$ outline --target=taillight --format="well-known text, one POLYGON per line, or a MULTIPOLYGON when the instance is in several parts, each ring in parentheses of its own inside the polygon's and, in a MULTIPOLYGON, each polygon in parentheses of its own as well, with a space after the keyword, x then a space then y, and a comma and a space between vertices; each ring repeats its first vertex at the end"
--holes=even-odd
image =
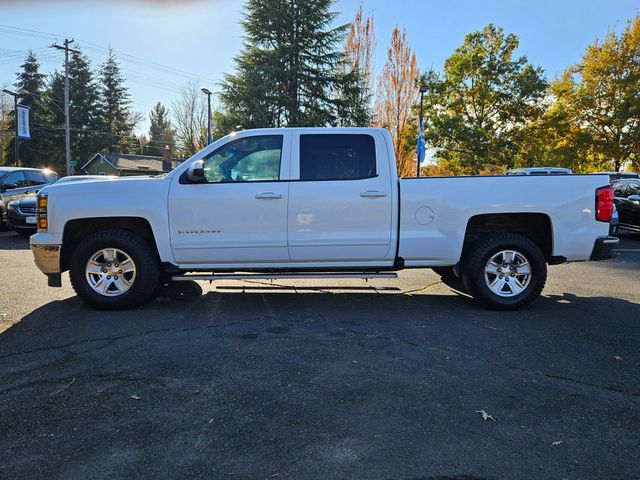
POLYGON ((597 221, 610 222, 613 214, 614 206, 614 194, 612 186, 606 186, 596 189, 596 214, 595 216, 597 221))

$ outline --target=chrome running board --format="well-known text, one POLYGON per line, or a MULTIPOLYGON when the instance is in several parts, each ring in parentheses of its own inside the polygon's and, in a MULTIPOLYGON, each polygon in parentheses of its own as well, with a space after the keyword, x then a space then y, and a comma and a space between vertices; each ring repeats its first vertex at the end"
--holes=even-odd
POLYGON ((258 279, 262 280, 293 279, 312 279, 316 278, 323 279, 334 279, 338 278, 355 279, 392 278, 397 278, 397 273, 393 272, 360 272, 356 273, 326 272, 284 272, 282 273, 232 273, 202 274, 192 274, 176 275, 172 276, 172 280, 177 281, 182 281, 205 280, 211 281, 228 280, 245 280, 258 279))

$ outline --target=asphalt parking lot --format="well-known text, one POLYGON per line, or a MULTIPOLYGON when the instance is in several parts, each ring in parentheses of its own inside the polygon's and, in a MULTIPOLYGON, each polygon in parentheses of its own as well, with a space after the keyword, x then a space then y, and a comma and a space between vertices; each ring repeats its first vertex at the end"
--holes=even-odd
POLYGON ((429 269, 402 272, 399 280, 353 281, 310 281, 278 284, 230 281, 224 284, 192 283, 162 291, 153 302, 136 311, 111 313, 89 310, 74 295, 65 277, 63 289, 49 289, 33 263, 26 239, 2 232, 0 248, 0 479, 148 478, 377 479, 638 479, 640 470, 640 236, 625 236, 616 261, 552 266, 544 296, 524 311, 499 313, 481 309, 442 283, 429 269))

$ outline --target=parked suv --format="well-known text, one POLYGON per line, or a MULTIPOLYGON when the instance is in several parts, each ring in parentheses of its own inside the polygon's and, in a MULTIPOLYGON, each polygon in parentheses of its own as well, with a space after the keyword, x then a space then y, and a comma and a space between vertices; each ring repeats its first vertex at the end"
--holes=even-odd
POLYGON ((18 200, 30 194, 35 194, 44 186, 54 183, 58 178, 57 174, 49 170, 28 168, 4 167, 0 166, 0 228, 4 227, 7 223, 7 212, 8 204, 13 201, 18 200))

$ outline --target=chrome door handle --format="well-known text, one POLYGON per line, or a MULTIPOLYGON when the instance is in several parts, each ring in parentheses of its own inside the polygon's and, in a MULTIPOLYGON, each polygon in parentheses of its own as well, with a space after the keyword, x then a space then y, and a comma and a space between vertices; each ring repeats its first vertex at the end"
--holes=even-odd
POLYGON ((273 193, 275 192, 266 192, 259 194, 255 195, 256 200, 257 199, 282 199, 284 195, 273 193))
POLYGON ((373 190, 369 190, 369 191, 362 192, 361 191, 360 196, 364 198, 378 198, 387 197, 387 194, 386 194, 382 192, 373 190))

